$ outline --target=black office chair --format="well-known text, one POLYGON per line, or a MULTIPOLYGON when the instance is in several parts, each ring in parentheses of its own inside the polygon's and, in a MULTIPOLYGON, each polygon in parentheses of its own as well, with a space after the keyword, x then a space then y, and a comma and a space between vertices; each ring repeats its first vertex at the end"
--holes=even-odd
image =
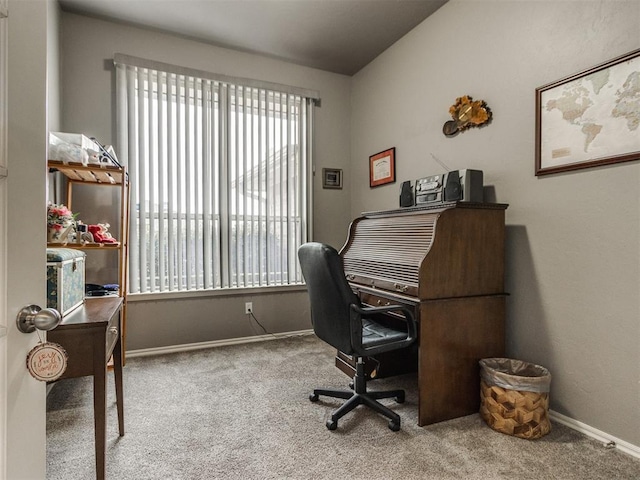
POLYGON ((299 247, 298 255, 310 298, 312 322, 315 334, 321 339, 345 354, 355 356, 357 360, 352 390, 315 389, 309 398, 313 402, 318 401, 320 395, 348 400, 332 414, 326 425, 329 430, 335 430, 339 419, 362 403, 389 418, 389 428, 393 431, 399 431, 401 422, 400 416, 376 400, 386 398, 394 398, 397 403, 404 403, 405 392, 401 390, 378 392, 367 392, 363 358, 406 347, 416 340, 417 332, 416 323, 410 310, 400 305, 380 307, 363 307, 346 280, 341 257, 333 247, 320 243, 310 242, 299 247), (407 330, 403 331, 383 325, 376 320, 375 315, 401 310, 406 320, 407 330))

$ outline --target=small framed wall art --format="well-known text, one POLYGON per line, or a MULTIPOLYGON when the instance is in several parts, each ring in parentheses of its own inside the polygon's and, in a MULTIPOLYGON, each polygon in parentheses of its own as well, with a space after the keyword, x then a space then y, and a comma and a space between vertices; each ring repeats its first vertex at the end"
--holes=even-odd
POLYGON ((342 189, 342 169, 327 168, 323 168, 322 172, 323 176, 323 188, 328 189, 342 189))
POLYGON ((395 147, 393 147, 373 155, 369 157, 370 163, 370 186, 371 188, 395 182, 395 147))
POLYGON ((640 49, 587 70, 536 89, 536 159, 535 172, 537 176, 635 160, 640 159, 640 105, 638 101, 638 87, 640 80, 640 49))

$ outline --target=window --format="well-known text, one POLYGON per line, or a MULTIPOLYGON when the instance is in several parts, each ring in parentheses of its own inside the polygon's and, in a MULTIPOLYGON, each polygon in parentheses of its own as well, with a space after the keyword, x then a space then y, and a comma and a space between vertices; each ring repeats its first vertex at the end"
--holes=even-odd
POLYGON ((126 57, 124 62, 116 55, 118 94, 118 145, 130 175, 131 202, 129 253, 129 293, 166 292, 298 284, 303 282, 296 255, 298 246, 307 240, 309 233, 309 183, 313 97, 268 85, 224 79, 202 72, 185 72, 179 68, 126 57))

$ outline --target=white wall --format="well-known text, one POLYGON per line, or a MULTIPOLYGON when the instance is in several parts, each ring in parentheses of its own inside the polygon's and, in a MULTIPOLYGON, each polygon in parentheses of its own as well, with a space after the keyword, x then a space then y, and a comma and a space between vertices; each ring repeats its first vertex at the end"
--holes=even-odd
POLYGON ((551 401, 554 410, 636 445, 640 445, 640 295, 640 161, 540 178, 534 176, 535 88, 596 65, 640 47, 640 1, 470 1, 452 0, 354 77, 352 99, 352 217, 365 210, 395 208, 398 204, 399 183, 443 171, 430 155, 434 155, 452 169, 473 168, 485 171, 485 184, 495 187, 494 201, 511 204, 507 212, 507 290, 509 294, 507 324, 507 355, 547 366, 553 374, 551 401), (442 124, 449 119, 448 109, 459 96, 467 94, 486 101, 495 115, 492 124, 447 139, 442 133, 442 124), (368 156, 391 146, 396 146, 398 184, 370 189, 368 183, 368 156))
MULTIPOLYGON (((319 91, 323 105, 315 110, 315 137, 314 226, 315 239, 340 247, 344 242, 350 218, 348 190, 324 190, 321 186, 322 167, 343 168, 347 182, 350 176, 350 77, 299 66, 267 58, 220 48, 176 36, 67 13, 62 14, 62 48, 63 76, 62 127, 64 131, 85 133, 107 144, 115 144, 115 75, 112 61, 114 53, 122 53, 167 63, 226 75, 249 78, 295 86, 319 91)), ((127 312, 127 350, 255 335, 254 327, 244 313, 244 300, 253 301, 256 315, 269 331, 276 332, 310 328, 307 293, 299 290, 289 294, 243 294, 223 299, 216 297, 136 302, 131 296, 127 312)), ((92 275, 116 277, 115 267, 103 268, 104 260, 92 258, 87 261, 89 282, 92 275)), ((100 198, 101 209, 106 212, 110 198, 100 198)), ((93 277, 93 283, 103 283, 110 279, 93 277)), ((74 211, 79 211, 82 219, 82 206, 79 202, 74 211)), ((115 225, 115 220, 99 219, 115 225)))

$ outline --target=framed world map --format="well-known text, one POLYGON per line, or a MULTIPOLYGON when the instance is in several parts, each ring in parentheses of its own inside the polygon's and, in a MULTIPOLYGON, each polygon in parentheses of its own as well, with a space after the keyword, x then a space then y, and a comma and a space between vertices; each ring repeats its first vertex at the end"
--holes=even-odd
POLYGON ((536 89, 536 176, 640 159, 640 49, 632 52, 590 69, 536 89))

